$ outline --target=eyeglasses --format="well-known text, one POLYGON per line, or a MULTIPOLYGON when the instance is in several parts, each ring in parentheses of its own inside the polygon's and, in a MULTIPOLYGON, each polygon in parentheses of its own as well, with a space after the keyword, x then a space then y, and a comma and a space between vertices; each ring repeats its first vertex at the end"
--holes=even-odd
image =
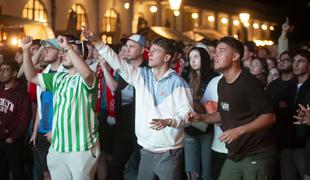
POLYGON ((285 64, 293 62, 290 60, 292 59, 287 58, 285 59, 280 59, 279 58, 278 63, 282 62, 280 63, 285 63, 285 64))
POLYGON ((84 56, 85 52, 84 53, 85 49, 84 51, 85 46, 84 48, 85 44, 84 46, 84 41, 76 40, 69 40, 68 42, 71 44, 80 45, 81 43, 82 47, 82 56, 84 56))

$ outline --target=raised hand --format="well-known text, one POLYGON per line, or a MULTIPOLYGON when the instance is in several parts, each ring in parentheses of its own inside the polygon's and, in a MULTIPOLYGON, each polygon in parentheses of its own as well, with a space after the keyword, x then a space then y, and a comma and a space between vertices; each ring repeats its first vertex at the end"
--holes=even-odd
POLYGON ((58 44, 59 44, 61 48, 67 49, 69 45, 67 38, 67 37, 59 35, 57 38, 58 44))
POLYGON ((24 50, 28 49, 28 51, 33 43, 33 38, 29 36, 27 36, 23 38, 21 42, 21 48, 24 50))
POLYGON ((296 112, 298 112, 298 115, 293 117, 298 120, 297 121, 293 123, 296 124, 304 124, 310 126, 310 107, 308 103, 307 107, 302 106, 304 105, 299 104, 300 109, 296 112))
POLYGON ((82 34, 87 40, 91 42, 95 42, 99 41, 99 38, 96 36, 98 35, 96 35, 91 31, 85 27, 81 28, 83 29, 82 34))
POLYGON ((286 16, 286 20, 282 25, 282 31, 287 33, 293 31, 293 26, 291 26, 289 22, 289 18, 287 17, 286 16))

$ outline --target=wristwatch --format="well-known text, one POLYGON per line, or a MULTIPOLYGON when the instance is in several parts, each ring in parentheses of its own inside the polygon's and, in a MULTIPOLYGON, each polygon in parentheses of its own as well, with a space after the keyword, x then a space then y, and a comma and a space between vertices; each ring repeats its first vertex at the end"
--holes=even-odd
POLYGON ((168 123, 167 126, 170 127, 172 126, 173 122, 173 120, 172 119, 168 119, 168 123))

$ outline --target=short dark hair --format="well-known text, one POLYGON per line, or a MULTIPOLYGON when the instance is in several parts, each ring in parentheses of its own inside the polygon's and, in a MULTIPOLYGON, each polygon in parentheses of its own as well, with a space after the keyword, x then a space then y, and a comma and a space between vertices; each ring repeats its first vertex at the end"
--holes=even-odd
POLYGON ((41 46, 40 44, 41 40, 42 39, 35 39, 34 38, 33 43, 32 45, 36 45, 41 46))
POLYGON ((295 51, 292 53, 291 59, 292 58, 293 58, 298 55, 299 55, 306 58, 308 61, 309 63, 310 61, 310 52, 307 50, 303 49, 299 49, 295 51))
POLYGON ((226 37, 221 38, 218 43, 218 44, 220 43, 224 43, 226 44, 238 52, 240 56, 240 59, 242 59, 244 52, 244 48, 242 43, 238 40, 232 37, 230 37, 226 36, 226 37))
POLYGON ((11 66, 10 67, 13 72, 14 71, 18 72, 19 70, 19 65, 18 64, 14 59, 10 58, 8 59, 4 59, 4 60, 0 66, 5 65, 11 66))
POLYGON ((163 38, 161 37, 156 39, 151 43, 157 45, 163 48, 164 50, 165 48, 166 53, 171 55, 171 57, 173 57, 175 52, 175 44, 172 40, 165 38, 163 38))
POLYGON ((282 52, 279 56, 279 59, 282 55, 287 54, 288 54, 291 58, 291 56, 290 56, 291 52, 286 50, 287 51, 282 52))
POLYGON ((211 46, 216 47, 216 43, 217 44, 215 41, 211 41, 207 39, 203 38, 205 39, 200 40, 199 42, 207 46, 211 46))
POLYGON ((254 53, 255 55, 256 51, 256 46, 254 42, 252 41, 247 41, 242 44, 247 47, 249 50, 249 51, 254 53))

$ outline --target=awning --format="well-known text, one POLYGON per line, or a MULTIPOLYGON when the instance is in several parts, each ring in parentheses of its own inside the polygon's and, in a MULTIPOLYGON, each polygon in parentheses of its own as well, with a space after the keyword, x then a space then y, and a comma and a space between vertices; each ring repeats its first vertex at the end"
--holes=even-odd
POLYGON ((158 37, 162 37, 175 40, 176 41, 190 41, 190 39, 182 34, 182 33, 176 31, 171 28, 159 26, 152 26, 138 33, 143 35, 147 37, 148 40, 152 40, 158 37))
POLYGON ((41 23, 40 22, 27 19, 19 17, 6 15, 0 15, 0 25, 7 26, 21 26, 27 24, 43 24, 41 23))
POLYGON ((50 39, 55 37, 54 33, 50 26, 41 22, 31 20, 19 17, 12 16, 6 15, 0 15, 0 24, 1 32, 7 32, 9 36, 11 32, 15 32, 15 36, 17 32, 21 32, 17 34, 31 36, 35 39, 50 39))
POLYGON ((202 40, 204 38, 210 40, 218 40, 223 37, 224 37, 224 35, 217 31, 210 28, 198 27, 190 31, 184 32, 183 35, 184 35, 191 39, 191 40, 198 41, 202 40))

